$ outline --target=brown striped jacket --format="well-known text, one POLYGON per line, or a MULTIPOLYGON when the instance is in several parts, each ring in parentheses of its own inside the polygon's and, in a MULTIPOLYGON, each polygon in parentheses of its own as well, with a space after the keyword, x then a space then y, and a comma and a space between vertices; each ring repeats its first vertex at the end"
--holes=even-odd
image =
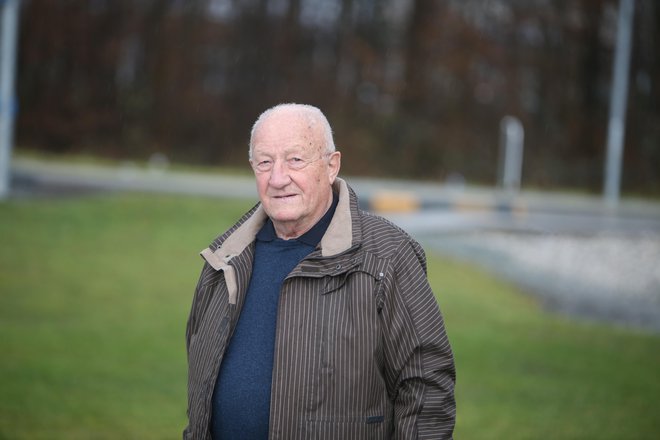
MULTIPOLYGON (((427 280, 425 255, 420 245, 404 232, 386 220, 359 210, 356 196, 343 180, 337 178, 334 190, 339 193, 339 202, 334 216, 319 246, 290 273, 283 283, 279 300, 274 357, 269 439, 446 439, 452 437, 455 418, 454 384, 455 378, 454 361, 439 308, 427 280)), ((209 439, 212 396, 219 367, 245 298, 252 267, 255 236, 267 217, 262 207, 258 205, 201 253, 206 261, 196 289, 186 331, 189 370, 188 387, 188 425, 184 431, 183 439, 209 439)))

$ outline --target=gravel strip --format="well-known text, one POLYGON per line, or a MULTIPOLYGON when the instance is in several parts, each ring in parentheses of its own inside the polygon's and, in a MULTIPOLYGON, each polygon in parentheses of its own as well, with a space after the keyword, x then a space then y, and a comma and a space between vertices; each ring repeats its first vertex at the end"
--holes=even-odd
POLYGON ((486 231, 476 231, 455 234, 425 235, 419 238, 429 248, 451 256, 480 264, 495 273, 501 275, 541 298, 543 304, 553 310, 584 318, 601 320, 660 333, 660 234, 656 233, 577 235, 559 235, 486 231))

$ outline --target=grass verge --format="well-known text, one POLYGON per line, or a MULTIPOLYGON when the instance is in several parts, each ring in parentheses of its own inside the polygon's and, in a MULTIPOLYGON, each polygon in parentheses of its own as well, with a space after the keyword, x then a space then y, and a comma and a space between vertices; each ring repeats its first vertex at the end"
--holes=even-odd
MULTIPOLYGON (((196 253, 248 208, 252 202, 145 195, 106 196, 86 198, 12 201, 0 205, 0 361, 0 438, 23 439, 129 438, 144 439, 178 438, 185 423, 186 381, 184 326, 201 261, 196 253)), ((456 356, 458 375, 457 396, 459 412, 455 437, 466 439, 654 438, 660 430, 655 407, 660 396, 660 338, 602 326, 575 323, 542 312, 535 302, 509 285, 466 265, 431 256, 428 262, 432 285, 439 296, 456 356)))

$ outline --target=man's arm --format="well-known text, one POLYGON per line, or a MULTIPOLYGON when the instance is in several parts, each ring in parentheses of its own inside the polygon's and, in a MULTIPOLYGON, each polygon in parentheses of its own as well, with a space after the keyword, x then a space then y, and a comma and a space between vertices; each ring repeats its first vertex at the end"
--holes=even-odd
POLYGON ((389 391, 394 403, 394 438, 416 438, 451 439, 454 428, 456 408, 454 396, 455 370, 452 352, 445 330, 443 319, 427 278, 424 253, 420 245, 411 240, 402 245, 386 278, 385 299, 383 314, 385 334, 386 377, 389 391))

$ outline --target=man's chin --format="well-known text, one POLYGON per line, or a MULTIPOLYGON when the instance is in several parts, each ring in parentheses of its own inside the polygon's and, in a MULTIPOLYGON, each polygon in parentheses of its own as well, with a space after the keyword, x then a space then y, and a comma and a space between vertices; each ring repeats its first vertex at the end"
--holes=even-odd
POLYGON ((266 212, 271 220, 276 223, 285 223, 296 222, 300 217, 300 213, 288 210, 279 210, 275 209, 270 212, 266 212))

